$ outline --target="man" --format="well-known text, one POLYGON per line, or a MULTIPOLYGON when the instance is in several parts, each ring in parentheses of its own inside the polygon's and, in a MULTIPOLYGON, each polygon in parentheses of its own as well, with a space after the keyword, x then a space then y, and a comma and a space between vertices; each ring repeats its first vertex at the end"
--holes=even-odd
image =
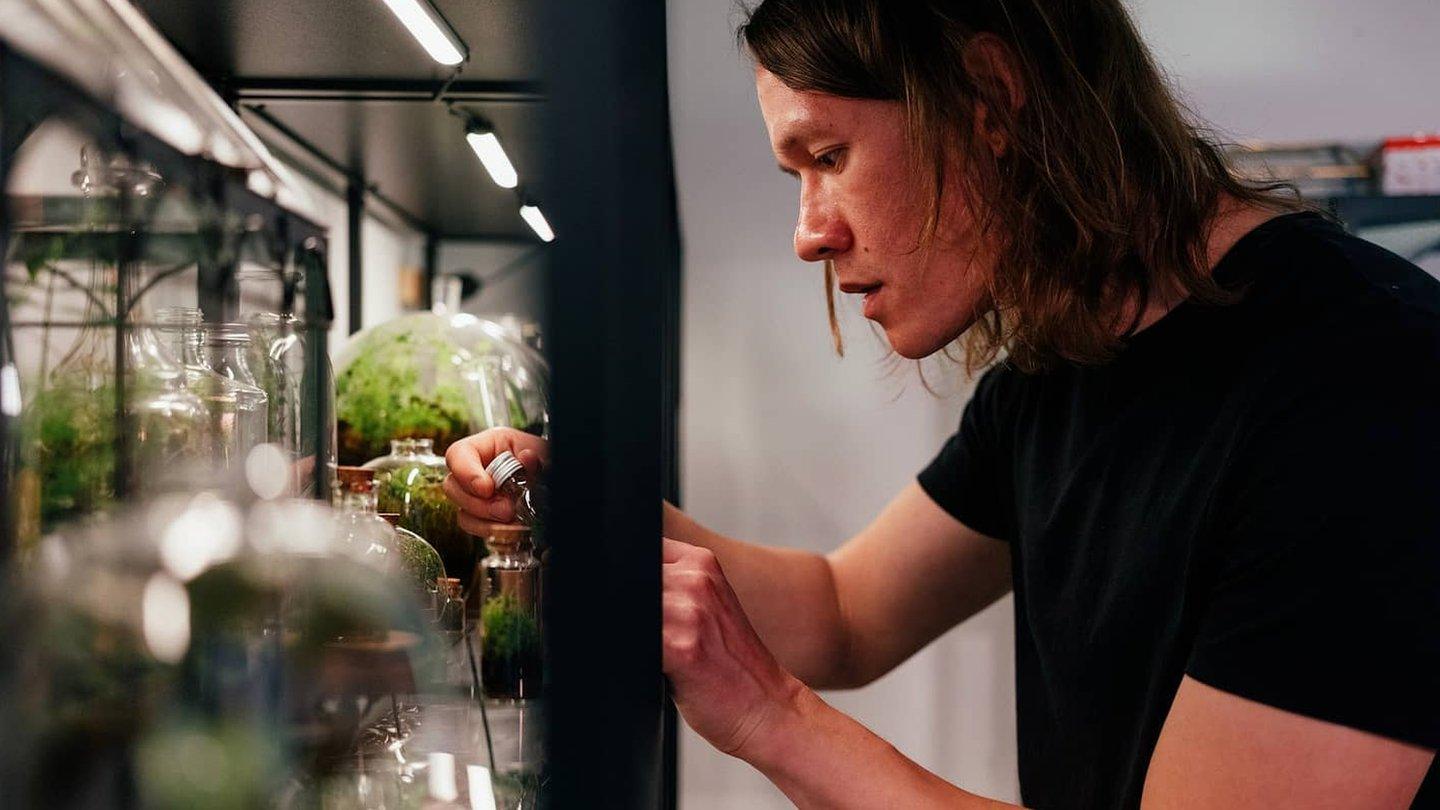
MULTIPOLYGON (((1219 151, 1185 120, 1118 0, 765 0, 742 29, 776 161, 801 184, 795 251, 863 303, 898 355, 920 359, 962 339, 970 367, 989 365, 953 439, 869 527, 827 557, 750 544, 715 534, 666 506, 663 659, 684 719, 709 742, 759 768, 801 807, 965 807, 992 804, 936 777, 818 698, 812 690, 867 684, 1008 591, 1016 594, 1020 776, 1024 803, 1041 807, 1406 807, 1418 796, 1440 740, 1440 283, 1273 192, 1236 181, 1219 151)), ((540 465, 544 444, 512 431, 489 431, 451 448, 448 490, 469 520, 509 518, 482 466, 502 448, 540 465)))

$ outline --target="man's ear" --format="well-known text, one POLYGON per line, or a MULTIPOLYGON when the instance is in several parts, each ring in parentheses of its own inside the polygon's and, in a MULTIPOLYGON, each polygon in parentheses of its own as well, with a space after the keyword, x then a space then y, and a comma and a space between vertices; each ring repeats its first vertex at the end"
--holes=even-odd
POLYGON ((989 145, 996 156, 1003 155, 1008 145, 1008 133, 1001 121, 1015 121, 1026 102, 1027 94, 1017 57, 1008 44, 997 35, 982 32, 971 38, 966 44, 962 54, 962 65, 978 87, 982 88, 982 95, 1008 107, 999 115, 993 114, 990 105, 984 101, 977 102, 975 111, 976 135, 989 145))

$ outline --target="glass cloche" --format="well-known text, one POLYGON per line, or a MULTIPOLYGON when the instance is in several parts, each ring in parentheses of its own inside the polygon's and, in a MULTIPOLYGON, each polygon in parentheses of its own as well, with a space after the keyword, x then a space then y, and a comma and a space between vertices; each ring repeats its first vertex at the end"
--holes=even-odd
POLYGON ((468 314, 413 313, 353 335, 338 357, 336 377, 339 463, 358 465, 387 453, 391 439, 428 437, 441 455, 456 440, 489 427, 510 426, 542 433, 547 422, 544 362, 536 352, 505 337, 502 330, 491 336, 480 319, 468 314))
POLYGON ((364 467, 373 470, 379 512, 398 514, 400 526, 417 534, 439 551, 447 575, 460 579, 467 589, 474 574, 477 551, 477 540, 459 527, 456 507, 443 492, 442 485, 447 473, 445 459, 434 454, 431 439, 398 439, 391 441, 391 453, 367 462, 364 467))

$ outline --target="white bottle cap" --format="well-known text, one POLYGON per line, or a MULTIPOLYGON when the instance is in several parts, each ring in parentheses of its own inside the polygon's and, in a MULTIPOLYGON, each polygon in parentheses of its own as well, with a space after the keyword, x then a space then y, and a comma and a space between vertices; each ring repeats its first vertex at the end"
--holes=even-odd
POLYGON ((504 485, 508 480, 523 469, 523 464, 510 451, 503 451, 493 459, 487 467, 486 471, 494 481, 497 489, 504 485))

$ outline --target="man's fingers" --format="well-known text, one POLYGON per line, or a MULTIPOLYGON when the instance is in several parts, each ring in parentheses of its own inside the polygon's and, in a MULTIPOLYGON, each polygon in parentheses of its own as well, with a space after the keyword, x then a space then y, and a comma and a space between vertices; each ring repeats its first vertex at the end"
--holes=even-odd
POLYGON ((446 463, 450 474, 469 493, 480 498, 488 498, 494 495, 494 483, 484 468, 495 455, 493 437, 487 436, 487 432, 453 443, 446 451, 446 463))
POLYGON ((484 520, 505 521, 513 517, 513 509, 508 500, 502 497, 489 499, 476 497, 463 487, 454 476, 450 475, 443 480, 442 487, 445 495, 462 512, 484 520))
POLYGON ((694 547, 680 541, 662 537, 662 559, 663 563, 673 563, 678 562, 684 558, 694 547))

